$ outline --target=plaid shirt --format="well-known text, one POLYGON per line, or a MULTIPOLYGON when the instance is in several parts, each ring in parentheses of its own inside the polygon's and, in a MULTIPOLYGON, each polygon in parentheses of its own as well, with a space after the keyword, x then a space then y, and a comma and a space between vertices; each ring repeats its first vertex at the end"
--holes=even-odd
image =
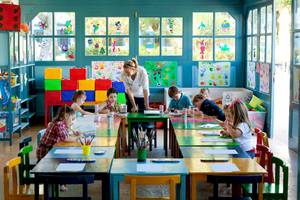
POLYGON ((59 121, 53 123, 48 126, 46 131, 41 140, 39 144, 36 152, 38 161, 42 159, 55 144, 59 142, 64 141, 67 139, 68 135, 68 128, 65 122, 63 121, 59 121))

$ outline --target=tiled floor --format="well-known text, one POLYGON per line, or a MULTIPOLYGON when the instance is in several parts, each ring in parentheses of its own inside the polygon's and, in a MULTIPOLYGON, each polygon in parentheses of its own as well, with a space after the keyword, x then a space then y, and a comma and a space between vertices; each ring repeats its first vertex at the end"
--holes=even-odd
MULTIPOLYGON (((297 169, 297 154, 294 152, 289 150, 286 145, 270 140, 271 146, 273 151, 275 155, 283 159, 288 163, 290 167, 289 184, 289 200, 296 200, 297 189, 296 185, 297 169)), ((0 142, 0 170, 1 168, 0 178, 2 181, 3 173, 3 167, 6 161, 16 156, 18 151, 18 146, 20 139, 16 135, 12 146, 5 142, 0 142)), ((156 194, 160 196, 168 193, 166 187, 148 187, 146 188, 139 188, 138 193, 143 195, 148 194, 156 194)), ((92 187, 89 187, 89 193, 92 197, 92 199, 101 199, 101 183, 97 181, 93 185, 92 187)), ((33 144, 35 149, 35 137, 38 131, 44 127, 41 126, 35 126, 23 132, 22 138, 26 136, 33 136, 33 144)), ((209 194, 210 190, 208 190, 209 186, 205 185, 199 185, 198 188, 199 195, 199 199, 206 199, 205 197, 209 194)), ((162 142, 158 142, 159 148, 155 150, 151 153, 150 153, 149 157, 163 157, 164 150, 160 149, 162 146, 162 142)), ((125 185, 121 185, 121 199, 129 199, 129 188, 125 185)), ((72 191, 72 194, 77 193, 76 191, 82 191, 76 187, 69 186, 69 192, 72 191)), ((3 199, 3 185, 1 181, 0 194, 1 194, 0 199, 3 199)), ((158 133, 158 141, 162 141, 162 133, 160 130, 158 133)), ((33 160, 36 155, 32 154, 33 160)))

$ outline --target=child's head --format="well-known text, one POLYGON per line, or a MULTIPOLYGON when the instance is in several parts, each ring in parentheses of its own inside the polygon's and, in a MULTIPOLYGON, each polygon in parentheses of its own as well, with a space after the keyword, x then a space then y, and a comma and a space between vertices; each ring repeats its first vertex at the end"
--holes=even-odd
POLYGON ((209 97, 209 89, 207 88, 201 88, 200 90, 200 94, 203 94, 204 96, 209 97))
POLYGON ((168 93, 169 97, 175 100, 178 100, 180 97, 180 92, 178 88, 174 86, 171 86, 168 91, 168 93))
POLYGON ((240 100, 236 100, 230 105, 230 109, 232 114, 233 126, 236 127, 239 123, 243 123, 243 122, 247 123, 250 128, 251 126, 251 124, 248 115, 248 110, 244 103, 240 100))
POLYGON ((117 101, 117 90, 115 88, 111 88, 107 90, 107 97, 109 102, 114 103, 117 101))
POLYGON ((198 94, 194 96, 192 102, 195 107, 200 108, 202 103, 206 98, 203 94, 198 94))
POLYGON ((66 122, 67 126, 67 127, 71 127, 72 125, 72 123, 75 119, 75 111, 70 107, 66 105, 61 107, 60 106, 57 116, 54 118, 53 122, 64 121, 66 122))
POLYGON ((132 58, 132 59, 125 62, 123 66, 123 69, 124 71, 127 76, 131 76, 133 75, 137 72, 138 64, 136 59, 134 58, 132 58))
POLYGON ((86 98, 86 95, 84 91, 80 90, 78 91, 76 91, 73 96, 72 101, 80 105, 81 105, 85 102, 86 98))

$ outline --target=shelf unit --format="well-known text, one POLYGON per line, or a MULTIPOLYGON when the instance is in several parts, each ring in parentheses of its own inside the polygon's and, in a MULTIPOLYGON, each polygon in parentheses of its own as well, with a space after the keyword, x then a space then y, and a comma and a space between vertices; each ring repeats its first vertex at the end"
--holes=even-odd
MULTIPOLYGON (((0 44, 1 42, 0 51, 4 53, 0 55, 0 66, 1 72, 8 72, 8 80, 1 80, 4 85, 6 86, 8 94, 8 102, 6 105, 0 97, 0 141, 9 141, 11 146, 13 136, 16 132, 21 137, 22 130, 29 127, 31 120, 35 115, 36 96, 35 93, 35 68, 33 50, 33 37, 30 33, 14 32, 0 31, 0 44), (16 83, 12 85, 11 78, 12 73, 17 76, 16 83), (20 100, 15 104, 12 103, 12 96, 17 96, 20 100)), ((1 98, 4 90, 0 90, 1 98)))

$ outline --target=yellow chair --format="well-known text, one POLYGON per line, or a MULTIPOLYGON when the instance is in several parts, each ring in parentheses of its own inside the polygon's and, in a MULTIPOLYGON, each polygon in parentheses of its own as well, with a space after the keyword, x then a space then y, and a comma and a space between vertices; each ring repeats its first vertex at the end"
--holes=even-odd
MULTIPOLYGON (((21 158, 19 156, 8 161, 7 162, 4 168, 3 180, 4 192, 4 200, 33 200, 34 196, 33 191, 30 195, 30 185, 20 185, 19 183, 18 168, 21 162, 21 158), (12 186, 12 188, 9 187, 12 186)), ((42 199, 42 196, 40 196, 40 199, 42 199)))
POLYGON ((130 184, 130 198, 131 200, 142 199, 152 199, 150 200, 156 199, 154 200, 162 199, 166 199, 175 200, 176 198, 176 184, 179 184, 180 182, 180 176, 176 175, 172 175, 174 176, 125 176, 125 183, 130 184), (137 184, 138 185, 160 185, 169 185, 170 197, 171 198, 137 198, 136 193, 137 184))

